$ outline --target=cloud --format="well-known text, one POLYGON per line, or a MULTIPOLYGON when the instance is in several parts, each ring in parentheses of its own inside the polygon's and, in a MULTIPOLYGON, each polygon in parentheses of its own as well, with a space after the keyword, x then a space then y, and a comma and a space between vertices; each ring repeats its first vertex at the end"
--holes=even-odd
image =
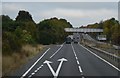
POLYGON ((15 12, 20 9, 21 9, 21 6, 17 5, 12 3, 13 4, 6 3, 4 4, 3 5, 3 12, 15 12))
POLYGON ((10 15, 14 20, 15 18, 16 17, 19 10, 27 10, 24 8, 25 7, 19 4, 11 3, 3 3, 2 8, 2 13, 6 15, 10 15))
POLYGON ((39 16, 42 16, 40 15, 47 17, 53 16, 64 17, 74 19, 78 19, 85 18, 93 20, 92 19, 94 20, 95 19, 102 19, 100 20, 105 19, 106 19, 110 17, 117 17, 117 13, 116 10, 102 9, 94 10, 90 10, 76 9, 67 9, 59 8, 57 9, 51 10, 47 10, 39 13, 39 16))
POLYGON ((11 3, 7 2, 3 2, 5 3, 2 3, 2 14, 9 15, 12 19, 16 19, 15 18, 20 10, 24 10, 30 12, 32 16, 32 13, 34 16, 34 13, 32 11, 35 9, 33 8, 32 7, 30 3, 20 2, 22 3, 16 2, 11 3), (26 4, 27 4, 27 5, 26 6, 26 4), (30 4, 30 5, 29 6, 29 4, 30 4))
POLYGON ((75 26, 86 25, 89 23, 93 23, 98 22, 102 20, 108 19, 113 17, 117 18, 117 13, 118 15, 117 9, 118 11, 117 7, 117 3, 111 2, 113 3, 103 3, 105 2, 101 3, 97 2, 98 3, 92 2, 76 2, 78 3, 74 2, 70 3, 60 2, 61 3, 55 2, 57 3, 52 2, 48 3, 50 2, 39 2, 41 3, 37 2, 38 3, 30 2, 19 2, 21 3, 17 2, 8 3, 10 2, 4 2, 3 5, 3 14, 7 14, 8 15, 13 19, 16 17, 19 10, 25 10, 29 12, 32 16, 36 23, 37 21, 37 23, 44 19, 50 18, 53 17, 63 18, 68 20, 70 22, 75 26))
POLYGON ((89 17, 94 17, 92 18, 100 16, 105 16, 106 14, 106 18, 108 16, 113 16, 111 15, 116 16, 116 12, 115 14, 116 11, 114 10, 102 9, 94 10, 90 10, 76 9, 61 9, 63 8, 58 9, 60 8, 49 11, 47 10, 40 13, 41 15, 46 16, 51 16, 55 15, 58 16, 62 16, 76 18, 82 18, 86 17, 84 18, 89 17))
POLYGON ((1 0, 4 2, 118 2, 120 0, 89 0, 91 1, 85 0, 1 0))
POLYGON ((2 3, 0 3, 0 16, 2 13, 2 3))

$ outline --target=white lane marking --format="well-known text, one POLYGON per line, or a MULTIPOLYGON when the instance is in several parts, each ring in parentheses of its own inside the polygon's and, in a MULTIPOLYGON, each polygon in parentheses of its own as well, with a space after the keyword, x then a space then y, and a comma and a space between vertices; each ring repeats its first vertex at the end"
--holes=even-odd
POLYGON ((76 60, 78 60, 77 56, 76 58, 75 56, 76 60))
MULTIPOLYGON (((60 48, 49 58, 52 58, 63 46, 65 42, 61 45, 60 44, 60 48)), ((42 65, 39 67, 34 71, 35 73, 43 67, 43 65, 42 65)), ((29 76, 32 77, 32 74, 29 76)), ((57 44, 57 46, 58 46, 58 45, 57 44)), ((21 76, 21 78, 22 78, 22 77, 21 76)))
POLYGON ((40 68, 37 68, 38 71, 41 67, 38 67, 40 68))
MULTIPOLYGON (((60 48, 49 58, 52 58, 63 46, 65 42, 61 45, 60 44, 60 48)), ((42 65, 39 67, 34 71, 35 73, 43 67, 43 65, 42 65)), ((30 75, 31 78, 33 75, 30 75)), ((57 44, 57 46, 58 46, 58 45, 57 44)))
POLYGON ((55 57, 55 53, 56 55, 62 48, 64 43, 59 47, 61 48, 57 49, 57 51, 51 56, 50 57, 51 59, 54 55, 55 57))
POLYGON ((80 70, 82 74, 82 70, 80 66, 79 67, 79 72, 80 70))
POLYGON ((36 73, 38 70, 33 71, 36 73))
POLYGON ((27 74, 38 62, 39 61, 43 58, 43 57, 50 49, 49 47, 45 52, 34 64, 23 74, 21 78, 24 78, 27 74))
POLYGON ((78 66, 80 64, 78 60, 77 61, 78 66))
POLYGON ((39 71, 37 70, 39 70, 44 66, 42 65, 39 67, 32 73, 31 74, 29 77, 30 78, 37 72, 39 71), (33 75, 33 73, 34 73, 34 74, 33 75))
POLYGON ((75 53, 75 57, 78 57, 76 55, 75 53))
MULTIPOLYGON (((76 61, 77 59, 77 63, 79 66, 78 67, 81 74, 82 76, 83 74, 83 72, 81 66, 80 67, 79 62, 77 58, 76 61)), ((71 44, 73 52, 74 52, 74 55, 76 55, 76 53, 74 48, 72 44, 71 44)), ((76 57, 77 57, 78 56, 76 56, 76 57)))
POLYGON ((50 70, 55 77, 55 72, 50 64, 51 63, 53 62, 47 60, 43 63, 46 64, 47 64, 50 70))
POLYGON ((29 76, 27 77, 30 78, 33 76, 31 75, 29 76))
POLYGON ((57 60, 61 62, 60 63, 58 67, 56 72, 55 72, 50 64, 51 63, 53 63, 51 61, 47 61, 47 60, 43 63, 47 64, 54 77, 55 78, 57 78, 60 70, 64 61, 67 61, 67 59, 63 58, 57 60))
POLYGON ((40 66, 43 67, 43 65, 40 66))
POLYGON ((43 66, 42 64, 41 66, 36 69, 37 70, 41 69, 43 66))
POLYGON ((41 65, 38 69, 38 70, 42 68, 42 67, 41 65))
POLYGON ((99 56, 88 49, 80 44, 79 45, 81 46, 89 52, 95 56, 108 64, 117 70, 120 71, 120 69, 115 66, 109 62, 99 56))
POLYGON ((32 73, 33 76, 35 73, 32 73))
POLYGON ((64 61, 69 61, 67 59, 63 58, 57 60, 61 62, 60 63, 58 67, 56 72, 56 76, 53 78, 57 78, 58 75, 62 65, 64 61))

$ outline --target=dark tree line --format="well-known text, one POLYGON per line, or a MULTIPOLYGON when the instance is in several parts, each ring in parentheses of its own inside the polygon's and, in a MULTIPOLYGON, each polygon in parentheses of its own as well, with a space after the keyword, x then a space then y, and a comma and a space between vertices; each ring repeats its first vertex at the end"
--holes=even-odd
POLYGON ((40 31, 40 33, 38 33, 38 37, 39 41, 38 39, 39 43, 47 44, 51 43, 52 44, 59 43, 63 42, 63 41, 65 38, 67 34, 65 33, 64 28, 71 27, 72 27, 71 24, 64 19, 52 18, 51 19, 47 19, 42 21, 38 24, 37 23, 38 31, 40 31), (43 37, 42 35, 43 33, 43 37))
POLYGON ((6 15, 2 15, 0 16, 2 19, 2 46, 3 54, 10 54, 14 52, 20 51, 22 46, 22 45, 29 44, 53 44, 60 43, 64 42, 64 38, 65 38, 67 34, 65 33, 64 28, 68 27, 72 27, 72 25, 64 19, 59 19, 55 17, 54 18, 46 19, 42 21, 39 22, 41 23, 36 24, 32 18, 32 15, 28 13, 30 12, 24 11, 19 11, 19 12, 15 20, 11 19, 10 17, 6 15))

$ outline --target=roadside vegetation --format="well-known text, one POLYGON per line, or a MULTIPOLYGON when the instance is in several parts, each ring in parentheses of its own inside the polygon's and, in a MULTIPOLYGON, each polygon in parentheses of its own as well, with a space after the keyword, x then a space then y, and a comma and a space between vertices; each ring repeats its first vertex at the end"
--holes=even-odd
POLYGON ((103 33, 89 33, 89 35, 93 38, 97 40, 96 36, 97 38, 97 35, 106 35, 107 40, 106 41, 102 41, 104 42, 100 44, 100 43, 93 42, 89 41, 86 41, 87 45, 88 45, 99 48, 105 51, 109 52, 118 56, 120 56, 120 49, 116 49, 116 48, 112 46, 115 45, 120 46, 120 25, 119 21, 114 18, 110 18, 112 19, 109 19, 102 21, 98 23, 92 24, 86 25, 88 26, 83 26, 83 28, 98 28, 103 29, 103 33))
MULTIPOLYGON (((104 21, 102 21, 98 23, 92 24, 85 26, 85 28, 99 28, 103 29, 103 33, 101 34, 106 35, 107 39, 106 42, 112 44, 120 46, 120 26, 119 21, 114 18, 112 18, 104 21)), ((89 35, 93 36, 91 37, 97 38, 95 37, 99 34, 93 33, 89 35)))
POLYGON ((3 73, 2 71, 3 76, 10 76, 8 75, 12 74, 24 64, 30 59, 32 58, 40 52, 45 46, 41 45, 34 46, 30 45, 27 44, 27 45, 22 46, 22 48, 21 52, 15 52, 10 55, 3 55, 2 58, 2 66, 3 64, 2 69, 3 73))
POLYGON ((58 44, 64 42, 64 40, 67 34, 65 33, 64 28, 68 27, 72 27, 72 25, 65 19, 59 19, 55 17, 48 19, 44 19, 37 24, 36 24, 32 18, 32 16, 29 12, 25 11, 22 10, 21 12, 20 10, 15 20, 11 19, 8 15, 1 15, 0 18, 2 18, 2 54, 3 60, 2 58, 3 64, 3 75, 7 75, 11 73, 17 69, 22 65, 29 59, 31 58, 42 50, 45 46, 45 45, 54 44, 58 44))

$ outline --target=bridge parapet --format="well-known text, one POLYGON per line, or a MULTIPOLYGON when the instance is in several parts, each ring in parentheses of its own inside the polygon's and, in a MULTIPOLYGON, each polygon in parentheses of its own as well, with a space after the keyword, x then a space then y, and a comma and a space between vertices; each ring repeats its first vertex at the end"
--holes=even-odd
POLYGON ((97 33, 103 32, 103 29, 91 28, 65 28, 65 30, 64 28, 65 32, 77 32, 82 33, 93 32, 97 32, 95 33, 99 32, 97 33))

